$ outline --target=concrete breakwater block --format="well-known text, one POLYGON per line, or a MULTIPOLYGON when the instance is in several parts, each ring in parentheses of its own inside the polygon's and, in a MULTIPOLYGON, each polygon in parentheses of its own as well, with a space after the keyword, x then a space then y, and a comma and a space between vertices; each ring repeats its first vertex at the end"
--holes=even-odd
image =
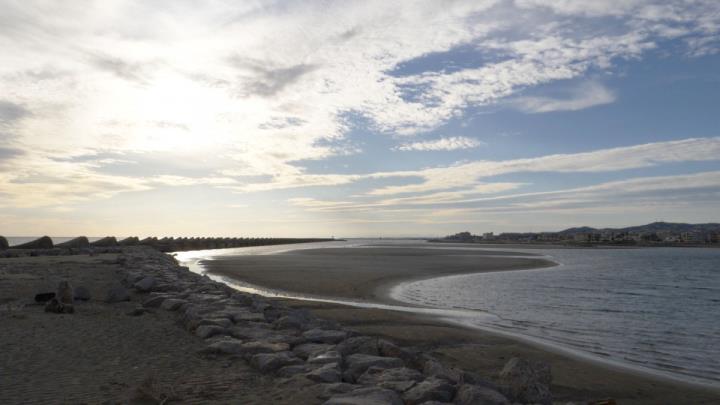
POLYGON ((0 250, 8 249, 9 248, 9 244, 6 238, 2 236, 0 236, 0 250))
POLYGON ((23 244, 12 247, 15 249, 53 249, 54 244, 51 238, 47 236, 44 236, 40 238, 23 244))
POLYGON ((108 236, 91 243, 90 242, 90 246, 97 247, 111 247, 118 246, 118 243, 115 237, 109 236, 108 236))
POLYGON ((81 249, 90 247, 90 243, 87 237, 81 236, 62 243, 57 244, 56 247, 63 248, 70 248, 81 249))

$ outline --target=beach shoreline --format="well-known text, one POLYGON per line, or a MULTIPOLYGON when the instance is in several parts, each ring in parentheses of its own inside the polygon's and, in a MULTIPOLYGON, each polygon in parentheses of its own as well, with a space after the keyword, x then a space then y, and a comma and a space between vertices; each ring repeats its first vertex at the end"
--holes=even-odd
MULTIPOLYGON (((521 259, 533 261, 531 266, 527 261, 524 265, 514 262, 503 266, 491 265, 470 270, 445 269, 441 274, 410 270, 394 274, 390 277, 375 277, 372 271, 364 271, 366 280, 350 277, 343 282, 360 286, 349 290, 341 288, 338 278, 325 278, 313 289, 309 289, 295 278, 288 276, 287 269, 281 272, 286 282, 267 274, 264 279, 251 270, 253 264, 267 270, 268 262, 278 260, 273 266, 283 268, 288 256, 294 257, 296 269, 298 256, 291 251, 280 255, 268 256, 259 262, 247 263, 248 258, 235 257, 231 259, 219 257, 203 263, 209 274, 218 274, 262 287, 294 293, 294 297, 288 300, 294 307, 314 310, 321 316, 337 320, 342 324, 366 332, 369 328, 362 323, 371 324, 384 317, 393 318, 411 329, 409 325, 420 324, 444 330, 444 337, 436 339, 433 350, 444 350, 449 345, 442 341, 453 342, 456 336, 464 336, 464 345, 473 345, 473 340, 497 342, 491 351, 498 353, 505 352, 501 347, 513 347, 515 352, 542 359, 550 359, 559 366, 565 387, 570 392, 581 388, 593 395, 601 395, 603 387, 615 393, 614 398, 623 398, 622 403, 649 404, 661 398, 671 398, 674 392, 681 392, 684 398, 694 397, 701 403, 708 398, 714 398, 704 403, 711 403, 720 398, 720 389, 712 385, 680 379, 613 361, 605 361, 554 345, 522 336, 463 324, 434 315, 405 313, 391 315, 393 309, 352 308, 356 321, 349 320, 343 313, 343 304, 303 300, 303 294, 319 297, 323 296, 322 292, 334 291, 336 298, 379 302, 390 305, 413 306, 393 297, 392 291, 404 284, 422 280, 486 272, 509 271, 535 271, 555 267, 559 264, 537 256, 526 256, 521 259), (595 375, 596 384, 589 384, 577 375, 580 369, 586 369, 585 374, 595 375), (656 399, 640 398, 633 391, 635 386, 639 386, 646 395, 651 392, 657 395, 656 399), (613 387, 604 385, 599 381, 616 381, 613 387), (244 270, 232 270, 233 265, 244 270), (617 380, 616 375, 624 376, 617 380)), ((370 327, 370 331, 392 338, 408 338, 402 333, 393 332, 391 327, 382 327, 376 330, 370 327)), ((506 260, 517 259, 517 252, 496 252, 506 260)), ((498 259, 493 251, 482 249, 483 260, 498 259)), ((417 340, 409 339, 408 343, 423 345, 422 339, 417 340)), ((319 252, 305 251, 303 255, 307 256, 319 252)), ((483 366, 472 370, 483 373, 483 366)), ((466 350, 458 349, 466 355, 466 350)))

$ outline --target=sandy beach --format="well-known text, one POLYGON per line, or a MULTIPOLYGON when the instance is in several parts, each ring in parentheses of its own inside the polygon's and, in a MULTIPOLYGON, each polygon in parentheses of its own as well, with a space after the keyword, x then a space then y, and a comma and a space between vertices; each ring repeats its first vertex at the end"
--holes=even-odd
MULTIPOLYGON (((515 356, 544 360, 551 364, 553 371, 553 390, 556 400, 584 402, 612 398, 622 404, 688 403, 713 404, 720 402, 720 392, 714 389, 673 381, 581 359, 515 339, 446 323, 433 317, 376 309, 351 308, 346 306, 297 300, 287 300, 292 307, 308 309, 319 316, 336 320, 345 326, 362 333, 375 334, 394 339, 440 357, 448 364, 461 367, 491 378, 508 358, 515 356)), ((208 271, 255 285, 302 294, 379 302, 394 303, 387 293, 392 286, 400 282, 438 276, 488 271, 506 271, 555 265, 543 258, 511 252, 458 249, 422 249, 418 246, 388 248, 376 246, 359 249, 322 249, 295 251, 276 255, 221 257, 203 263, 208 271)))

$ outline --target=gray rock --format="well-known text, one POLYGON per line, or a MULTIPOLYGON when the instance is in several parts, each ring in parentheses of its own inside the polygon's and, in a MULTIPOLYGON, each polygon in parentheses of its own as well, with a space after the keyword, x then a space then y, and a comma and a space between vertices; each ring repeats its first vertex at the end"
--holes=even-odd
POLYGON ((414 367, 421 367, 419 359, 414 353, 406 349, 400 347, 387 340, 383 339, 378 339, 377 346, 378 344, 378 350, 381 356, 390 357, 397 357, 403 359, 405 363, 414 367))
POLYGON ((337 351, 331 350, 312 356, 308 357, 307 362, 313 364, 318 364, 337 363, 342 360, 342 357, 337 351))
POLYGON ((360 388, 344 394, 340 394, 333 396, 323 404, 325 405, 403 405, 403 401, 394 391, 375 387, 370 387, 368 388, 360 388))
POLYGON ((380 354, 378 348, 378 340, 376 337, 364 336, 358 336, 354 337, 351 337, 343 341, 337 345, 337 351, 344 356, 352 354, 365 354, 378 356, 380 354))
POLYGON ((345 358, 346 370, 343 376, 346 382, 355 382, 365 371, 371 367, 376 367, 385 369, 403 367, 404 364, 402 360, 398 358, 383 357, 361 354, 353 354, 345 358))
POLYGON ((141 316, 148 312, 148 310, 142 307, 137 307, 132 310, 127 312, 126 315, 131 316, 141 316))
POLYGON ((461 405, 510 405, 510 403, 504 395, 497 391, 490 388, 475 385, 463 384, 458 390, 455 399, 456 404, 461 405))
POLYGON ((218 335, 228 335, 228 330, 220 326, 214 325, 202 325, 197 328, 195 332, 196 336, 205 339, 218 335))
POLYGON ((230 314, 230 319, 232 319, 234 323, 238 324, 248 322, 266 322, 265 316, 261 313, 255 312, 248 310, 237 310, 230 314))
POLYGON ((309 325, 311 321, 311 316, 305 311, 298 311, 296 310, 278 318, 278 319, 274 321, 275 328, 280 329, 306 329, 309 325))
POLYGON ((444 365, 436 360, 431 359, 426 361, 423 367, 423 372, 426 376, 430 377, 434 377, 446 380, 455 384, 459 383, 462 379, 462 372, 458 370, 444 365))
POLYGON ((299 357, 303 359, 307 359, 310 357, 326 352, 335 348, 335 345, 325 344, 309 343, 306 343, 295 346, 292 351, 299 357))
POLYGON ((226 318, 213 318, 209 319, 202 319, 198 321, 197 326, 210 325, 212 325, 222 327, 228 329, 232 327, 233 325, 232 321, 226 318))
POLYGON ((57 290, 55 298, 62 304, 68 304, 73 305, 73 290, 68 281, 60 281, 57 290))
POLYGON ((550 390, 550 386, 552 379, 550 367, 547 363, 536 361, 533 362, 518 358, 512 358, 506 364, 500 373, 500 383, 506 395, 512 400, 524 403, 536 403, 544 405, 548 405, 552 404, 552 394, 550 390))
POLYGON ((286 366, 279 369, 276 373, 277 376, 285 378, 289 378, 300 374, 304 374, 309 372, 313 369, 307 365, 303 364, 299 364, 297 365, 286 366))
POLYGON ((452 400, 456 388, 445 380, 433 377, 431 377, 417 384, 402 395, 406 405, 417 405, 427 401, 433 401, 448 402, 452 400))
POLYGON ((125 288, 121 286, 112 286, 108 291, 106 295, 105 302, 108 303, 114 303, 126 301, 130 301, 130 296, 129 291, 125 288))
POLYGON ((180 309, 180 307, 187 303, 187 301, 182 299, 178 299, 171 298, 164 300, 160 306, 163 309, 170 311, 176 311, 180 309))
POLYGON ((312 329, 303 333, 302 336, 307 342, 314 343, 318 343, 335 344, 340 342, 344 340, 347 336, 347 332, 338 330, 312 329))
POLYGON ((247 340, 252 340, 265 341, 275 343, 284 343, 293 344, 297 342, 298 337, 290 335, 284 332, 272 330, 260 327, 239 327, 237 326, 231 329, 231 333, 234 337, 247 340))
POLYGON ((339 368, 337 363, 328 363, 319 368, 308 373, 304 376, 312 381, 323 383, 333 383, 340 382, 342 378, 339 368))
POLYGON ((230 354, 242 354, 243 350, 242 345, 242 341, 235 339, 225 339, 218 341, 211 344, 202 351, 209 353, 230 354))
POLYGON ((327 399, 338 394, 344 394, 363 387, 355 384, 344 383, 340 382, 341 383, 334 383, 320 384, 323 388, 322 392, 317 396, 322 399, 327 399))
POLYGON ((302 360, 297 357, 290 351, 283 351, 285 352, 271 353, 265 353, 257 354, 252 357, 250 362, 254 367, 263 372, 271 372, 286 366, 302 364, 302 360))
POLYGON ((274 343, 263 341, 252 341, 241 344, 241 350, 242 354, 250 356, 257 354, 264 353, 275 353, 287 351, 289 350, 289 345, 286 343, 274 343))
POLYGON ((150 292, 155 287, 157 283, 155 277, 149 276, 145 277, 134 283, 133 287, 137 290, 141 292, 150 292))
POLYGON ((73 289, 73 295, 75 300, 82 301, 89 301, 91 298, 91 294, 88 288, 84 286, 78 286, 73 289))
POLYGON ((371 367, 358 378, 358 383, 364 385, 373 385, 389 389, 400 392, 406 391, 425 378, 419 371, 405 367, 386 369, 371 367))

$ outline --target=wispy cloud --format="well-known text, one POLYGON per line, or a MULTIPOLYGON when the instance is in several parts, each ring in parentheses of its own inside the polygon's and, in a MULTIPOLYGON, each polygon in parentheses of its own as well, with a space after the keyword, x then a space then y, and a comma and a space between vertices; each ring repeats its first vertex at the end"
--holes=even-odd
POLYGON ((460 136, 454 136, 452 137, 446 137, 433 140, 404 143, 397 147, 396 150, 405 151, 447 151, 476 148, 485 144, 477 139, 460 136))
POLYGON ((616 94, 598 82, 587 82, 572 89, 565 97, 561 98, 538 96, 528 96, 518 97, 511 101, 511 105, 523 111, 530 113, 542 113, 558 111, 575 111, 611 103, 616 100, 616 94))

